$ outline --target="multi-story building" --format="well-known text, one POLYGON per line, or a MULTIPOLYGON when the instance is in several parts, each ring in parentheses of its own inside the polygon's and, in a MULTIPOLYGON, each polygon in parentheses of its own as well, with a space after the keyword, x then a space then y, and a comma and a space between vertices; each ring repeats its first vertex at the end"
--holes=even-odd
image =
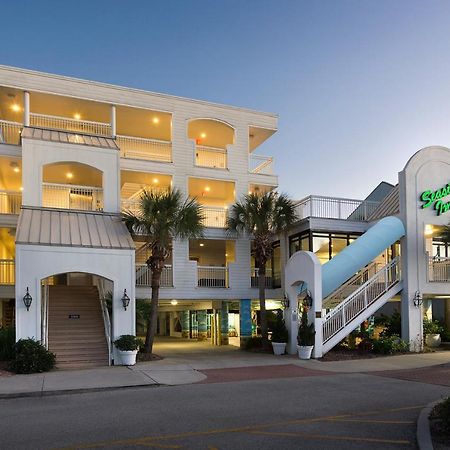
MULTIPOLYGON (((186 322, 202 337, 210 333, 220 342, 220 319, 224 330, 229 309, 240 310, 244 326, 248 328, 252 298, 258 297, 251 267, 250 242, 227 235, 224 228, 229 206, 248 192, 271 190, 277 186, 272 157, 259 155, 259 147, 277 130, 277 115, 246 109, 9 67, 0 67, 0 323, 11 324, 15 320, 17 338, 34 336, 56 351, 60 361, 81 361, 81 348, 88 349, 88 339, 79 345, 69 330, 84 336, 92 333, 92 342, 103 341, 101 348, 92 344, 92 354, 107 362, 101 325, 114 337, 135 331, 134 298, 150 298, 150 275, 145 263, 148 255, 138 240, 133 241, 120 220, 120 211, 136 209, 141 191, 177 188, 187 197, 195 197, 202 204, 206 229, 203 240, 173 241, 171 258, 162 276, 160 334, 185 334, 186 322), (97 301, 112 295, 111 328, 105 302, 97 301), (32 300, 28 310, 22 300, 28 291, 32 300), (126 310, 122 304, 125 294, 132 300, 126 310)), ((237 320, 236 328, 247 333, 237 320)))

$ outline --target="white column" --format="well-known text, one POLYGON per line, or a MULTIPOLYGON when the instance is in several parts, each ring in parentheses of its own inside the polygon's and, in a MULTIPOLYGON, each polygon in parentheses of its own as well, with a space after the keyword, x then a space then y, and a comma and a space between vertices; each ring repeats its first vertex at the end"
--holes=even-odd
POLYGON ((111 105, 110 117, 111 131, 112 137, 115 138, 116 136, 116 107, 115 105, 111 105))
POLYGON ((23 120, 24 126, 30 126, 30 96, 29 92, 25 91, 24 92, 24 100, 23 98, 24 104, 24 115, 23 120))

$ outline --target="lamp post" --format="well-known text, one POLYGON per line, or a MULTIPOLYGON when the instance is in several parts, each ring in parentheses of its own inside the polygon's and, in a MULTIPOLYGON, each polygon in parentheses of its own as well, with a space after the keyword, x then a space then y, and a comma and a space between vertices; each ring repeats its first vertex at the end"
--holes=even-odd
POLYGON ((32 298, 30 294, 29 293, 29 289, 27 286, 26 291, 26 293, 23 298, 23 301, 25 306, 28 312, 32 302, 32 298))
POLYGON ((130 299, 126 292, 126 289, 124 289, 124 293, 121 299, 125 312, 126 311, 128 306, 129 306, 130 300, 130 299))

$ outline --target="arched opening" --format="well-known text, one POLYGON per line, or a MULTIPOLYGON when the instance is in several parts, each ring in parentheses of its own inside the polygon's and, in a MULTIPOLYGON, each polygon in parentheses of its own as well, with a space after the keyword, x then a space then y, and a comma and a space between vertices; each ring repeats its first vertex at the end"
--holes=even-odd
POLYGON ((42 342, 48 349, 56 354, 57 368, 79 368, 109 365, 111 356, 111 335, 113 282, 103 277, 91 273, 75 272, 67 272, 52 275, 41 280, 41 328, 42 342))
POLYGON ((43 166, 42 173, 42 206, 49 207, 67 209, 99 211, 103 210, 103 171, 86 164, 75 162, 58 162, 49 164, 43 166))
POLYGON ((224 169, 228 168, 227 155, 227 147, 234 144, 235 132, 234 128, 225 122, 213 119, 194 119, 188 122, 188 138, 195 142, 195 165, 199 166, 224 169))

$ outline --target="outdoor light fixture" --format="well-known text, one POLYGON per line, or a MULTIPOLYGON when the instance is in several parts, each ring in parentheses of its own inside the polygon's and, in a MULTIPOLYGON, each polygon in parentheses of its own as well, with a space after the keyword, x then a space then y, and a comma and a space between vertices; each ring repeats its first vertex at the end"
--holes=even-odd
POLYGON ((130 300, 130 299, 126 292, 126 289, 124 289, 124 293, 121 299, 125 312, 126 311, 128 306, 129 306, 130 300))
POLYGON ((287 297, 286 293, 281 301, 282 307, 285 309, 289 308, 290 304, 288 296, 287 297))
POLYGON ((423 302, 423 298, 421 293, 419 292, 421 291, 416 291, 414 295, 413 300, 414 306, 418 307, 422 306, 423 302))
POLYGON ((152 121, 154 124, 158 124, 159 122, 159 118, 158 117, 154 117, 152 120, 152 121))
POLYGON ((172 303, 170 304, 174 306, 178 304, 178 301, 174 299, 173 301, 172 299, 170 303, 172 303))
POLYGON ((308 308, 312 307, 313 301, 311 294, 312 293, 308 290, 306 290, 306 295, 303 301, 303 302, 308 308))
POLYGON ((26 293, 23 298, 23 301, 25 306, 28 312, 32 302, 32 298, 30 294, 29 293, 29 289, 27 286, 26 291, 26 293))

